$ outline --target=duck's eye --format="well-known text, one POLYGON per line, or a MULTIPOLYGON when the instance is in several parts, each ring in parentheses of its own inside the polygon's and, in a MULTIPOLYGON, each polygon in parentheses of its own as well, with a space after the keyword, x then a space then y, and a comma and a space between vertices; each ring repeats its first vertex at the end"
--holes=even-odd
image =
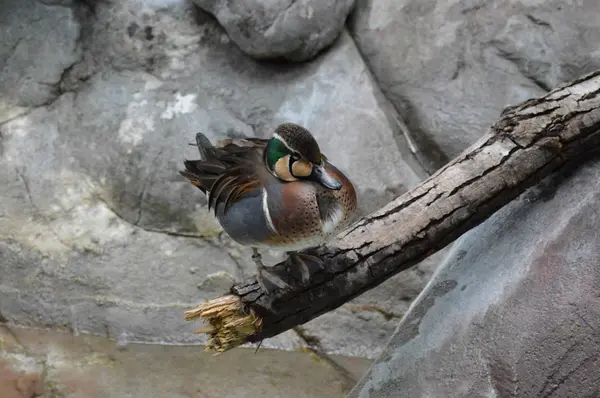
POLYGON ((290 155, 290 163, 296 162, 296 161, 300 160, 301 156, 297 153, 294 153, 290 155))

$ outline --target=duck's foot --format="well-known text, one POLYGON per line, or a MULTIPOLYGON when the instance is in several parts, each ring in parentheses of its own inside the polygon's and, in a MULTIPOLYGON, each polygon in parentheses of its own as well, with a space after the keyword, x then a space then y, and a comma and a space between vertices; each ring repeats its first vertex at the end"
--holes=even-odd
POLYGON ((310 280, 311 276, 320 271, 324 269, 324 264, 322 260, 315 256, 303 253, 293 252, 287 252, 288 258, 286 261, 287 268, 291 270, 299 270, 301 278, 303 284, 307 285, 310 280))
POLYGON ((256 248, 253 248, 253 253, 252 258, 255 263, 257 267, 258 279, 257 277, 258 282, 262 289, 269 293, 277 289, 289 289, 291 286, 286 282, 278 276, 273 273, 262 263, 260 254, 256 248))

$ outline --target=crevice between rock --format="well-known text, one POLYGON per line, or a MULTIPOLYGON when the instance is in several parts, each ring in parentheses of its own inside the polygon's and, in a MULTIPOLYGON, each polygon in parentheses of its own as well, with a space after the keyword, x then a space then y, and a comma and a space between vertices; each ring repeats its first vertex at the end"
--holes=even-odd
POLYGON ((404 314, 386 310, 378 306, 374 305, 347 304, 342 307, 354 313, 357 312, 374 312, 378 313, 382 315, 387 322, 393 319, 401 319, 404 315, 404 314))
POLYGON ((357 381, 349 371, 330 357, 324 350, 318 337, 310 334, 301 326, 297 326, 292 329, 297 336, 306 344, 305 350, 306 350, 313 354, 319 359, 335 370, 341 379, 344 391, 347 393, 356 385, 357 381))
MULTIPOLYGON (((428 159, 424 153, 415 142, 417 142, 407 122, 404 121, 402 114, 392 102, 388 93, 381 85, 380 81, 374 73, 369 64, 366 57, 351 32, 350 26, 353 15, 356 11, 357 7, 354 8, 347 18, 345 28, 359 55, 365 68, 365 72, 377 88, 379 92, 376 96, 380 106, 386 117, 394 133, 393 137, 400 153, 409 155, 409 159, 406 159, 418 176, 424 179, 433 174, 447 159, 443 159, 438 162, 434 162, 428 159)), ((436 153, 442 151, 435 149, 436 153)), ((434 145, 432 142, 428 146, 434 145)))
POLYGON ((95 195, 94 198, 101 202, 108 210, 118 218, 129 225, 135 228, 138 228, 147 232, 155 233, 159 233, 171 236, 181 237, 188 238, 193 238, 201 240, 206 243, 212 246, 218 246, 211 240, 206 238, 199 234, 174 231, 169 230, 157 229, 142 226, 135 223, 122 216, 120 213, 113 208, 109 204, 105 199, 98 195, 95 195))

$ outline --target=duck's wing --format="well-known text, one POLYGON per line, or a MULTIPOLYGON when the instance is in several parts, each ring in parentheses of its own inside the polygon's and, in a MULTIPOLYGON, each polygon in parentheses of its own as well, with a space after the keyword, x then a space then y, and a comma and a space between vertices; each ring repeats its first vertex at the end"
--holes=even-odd
POLYGON ((184 160, 185 170, 179 173, 208 196, 208 207, 216 210, 218 205, 222 203, 225 205, 224 212, 232 204, 239 200, 246 194, 261 187, 266 171, 263 160, 263 153, 268 140, 257 138, 232 138, 219 141, 215 147, 205 135, 199 132, 196 136, 196 143, 199 149, 201 160, 184 160))

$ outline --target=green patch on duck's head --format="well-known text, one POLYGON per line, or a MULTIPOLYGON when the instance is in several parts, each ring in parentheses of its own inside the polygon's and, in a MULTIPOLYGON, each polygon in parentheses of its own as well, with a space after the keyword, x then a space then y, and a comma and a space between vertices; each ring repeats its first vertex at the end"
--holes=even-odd
POLYGON ((273 136, 269 141, 265 150, 265 159, 266 163, 270 170, 275 170, 275 165, 277 161, 284 157, 292 154, 292 152, 286 145, 278 136, 273 136))

